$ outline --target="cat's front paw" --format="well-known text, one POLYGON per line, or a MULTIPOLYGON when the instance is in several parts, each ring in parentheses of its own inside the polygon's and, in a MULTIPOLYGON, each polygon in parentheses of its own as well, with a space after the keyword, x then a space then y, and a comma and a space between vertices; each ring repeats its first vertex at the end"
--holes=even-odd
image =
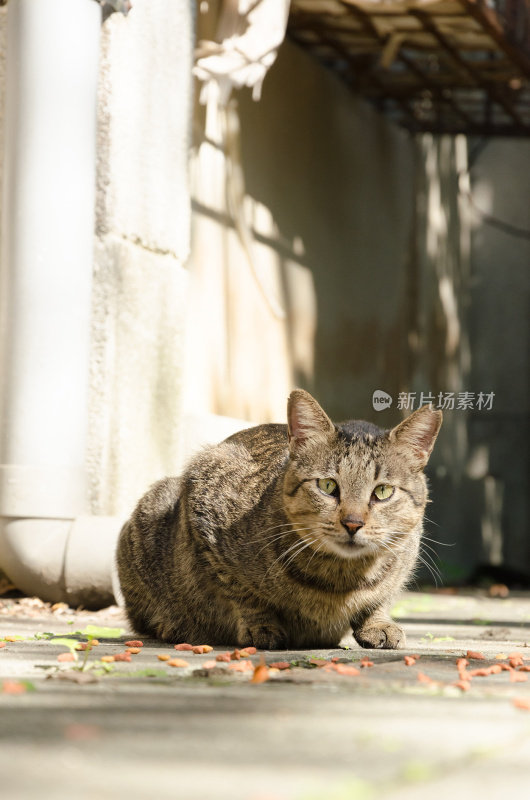
POLYGON ((287 648, 287 636, 281 627, 273 624, 254 625, 246 625, 240 632, 239 637, 239 645, 244 646, 252 645, 258 649, 271 650, 279 650, 287 648))
POLYGON ((396 649, 405 645, 405 634, 402 628, 397 624, 391 621, 386 623, 371 624, 353 631, 355 639, 364 648, 396 649))

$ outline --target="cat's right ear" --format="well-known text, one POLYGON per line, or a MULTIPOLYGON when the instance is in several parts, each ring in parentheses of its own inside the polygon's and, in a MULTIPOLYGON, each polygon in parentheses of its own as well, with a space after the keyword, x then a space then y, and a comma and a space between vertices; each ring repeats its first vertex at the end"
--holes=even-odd
POLYGON ((336 432, 335 426, 314 398, 307 392, 297 388, 289 396, 287 408, 288 432, 289 446, 292 454, 300 448, 307 444, 319 441, 323 442, 336 432))

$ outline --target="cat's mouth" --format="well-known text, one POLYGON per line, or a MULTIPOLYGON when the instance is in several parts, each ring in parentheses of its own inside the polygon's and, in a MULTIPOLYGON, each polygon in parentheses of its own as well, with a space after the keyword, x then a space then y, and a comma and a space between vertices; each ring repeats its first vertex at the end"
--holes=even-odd
POLYGON ((352 558, 367 554, 370 551, 374 551, 374 544, 371 542, 357 536, 332 541, 332 546, 335 551, 348 558, 352 558))

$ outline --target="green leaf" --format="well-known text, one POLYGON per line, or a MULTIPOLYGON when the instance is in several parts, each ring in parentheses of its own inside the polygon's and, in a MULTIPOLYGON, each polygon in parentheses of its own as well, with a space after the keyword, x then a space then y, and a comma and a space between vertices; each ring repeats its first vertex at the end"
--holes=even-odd
MULTIPOLYGON (((125 676, 129 678, 134 677, 161 678, 168 678, 168 673, 161 669, 146 668, 146 669, 139 670, 132 672, 127 672, 125 676)), ((125 673, 121 673, 122 678, 125 673)))
POLYGON ((450 636, 446 636, 436 637, 431 633, 427 633, 427 634, 419 640, 423 643, 433 643, 450 642, 454 641, 454 637, 450 636))
POLYGON ((118 638, 124 633, 124 629, 119 628, 103 627, 91 625, 87 625, 80 633, 85 636, 92 638, 118 638))
POLYGON ((79 644, 78 640, 72 639, 63 638, 59 637, 60 638, 54 638, 50 640, 50 644, 54 644, 64 646, 66 647, 77 657, 75 650, 78 644, 79 644))
POLYGON ((402 775, 405 780, 413 783, 429 781, 435 776, 435 770, 431 764, 418 760, 412 760, 404 765, 402 772, 402 775))
POLYGON ((114 672, 116 668, 113 663, 99 663, 91 665, 87 667, 94 675, 101 676, 114 672))

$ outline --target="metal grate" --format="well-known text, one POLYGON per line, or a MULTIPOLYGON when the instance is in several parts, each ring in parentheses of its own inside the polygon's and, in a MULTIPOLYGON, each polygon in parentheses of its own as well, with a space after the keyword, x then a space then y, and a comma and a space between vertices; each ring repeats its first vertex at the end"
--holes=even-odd
POLYGON ((353 91, 366 97, 397 122, 414 132, 463 133, 470 135, 530 136, 530 0, 292 0, 287 35, 341 77, 353 91))

